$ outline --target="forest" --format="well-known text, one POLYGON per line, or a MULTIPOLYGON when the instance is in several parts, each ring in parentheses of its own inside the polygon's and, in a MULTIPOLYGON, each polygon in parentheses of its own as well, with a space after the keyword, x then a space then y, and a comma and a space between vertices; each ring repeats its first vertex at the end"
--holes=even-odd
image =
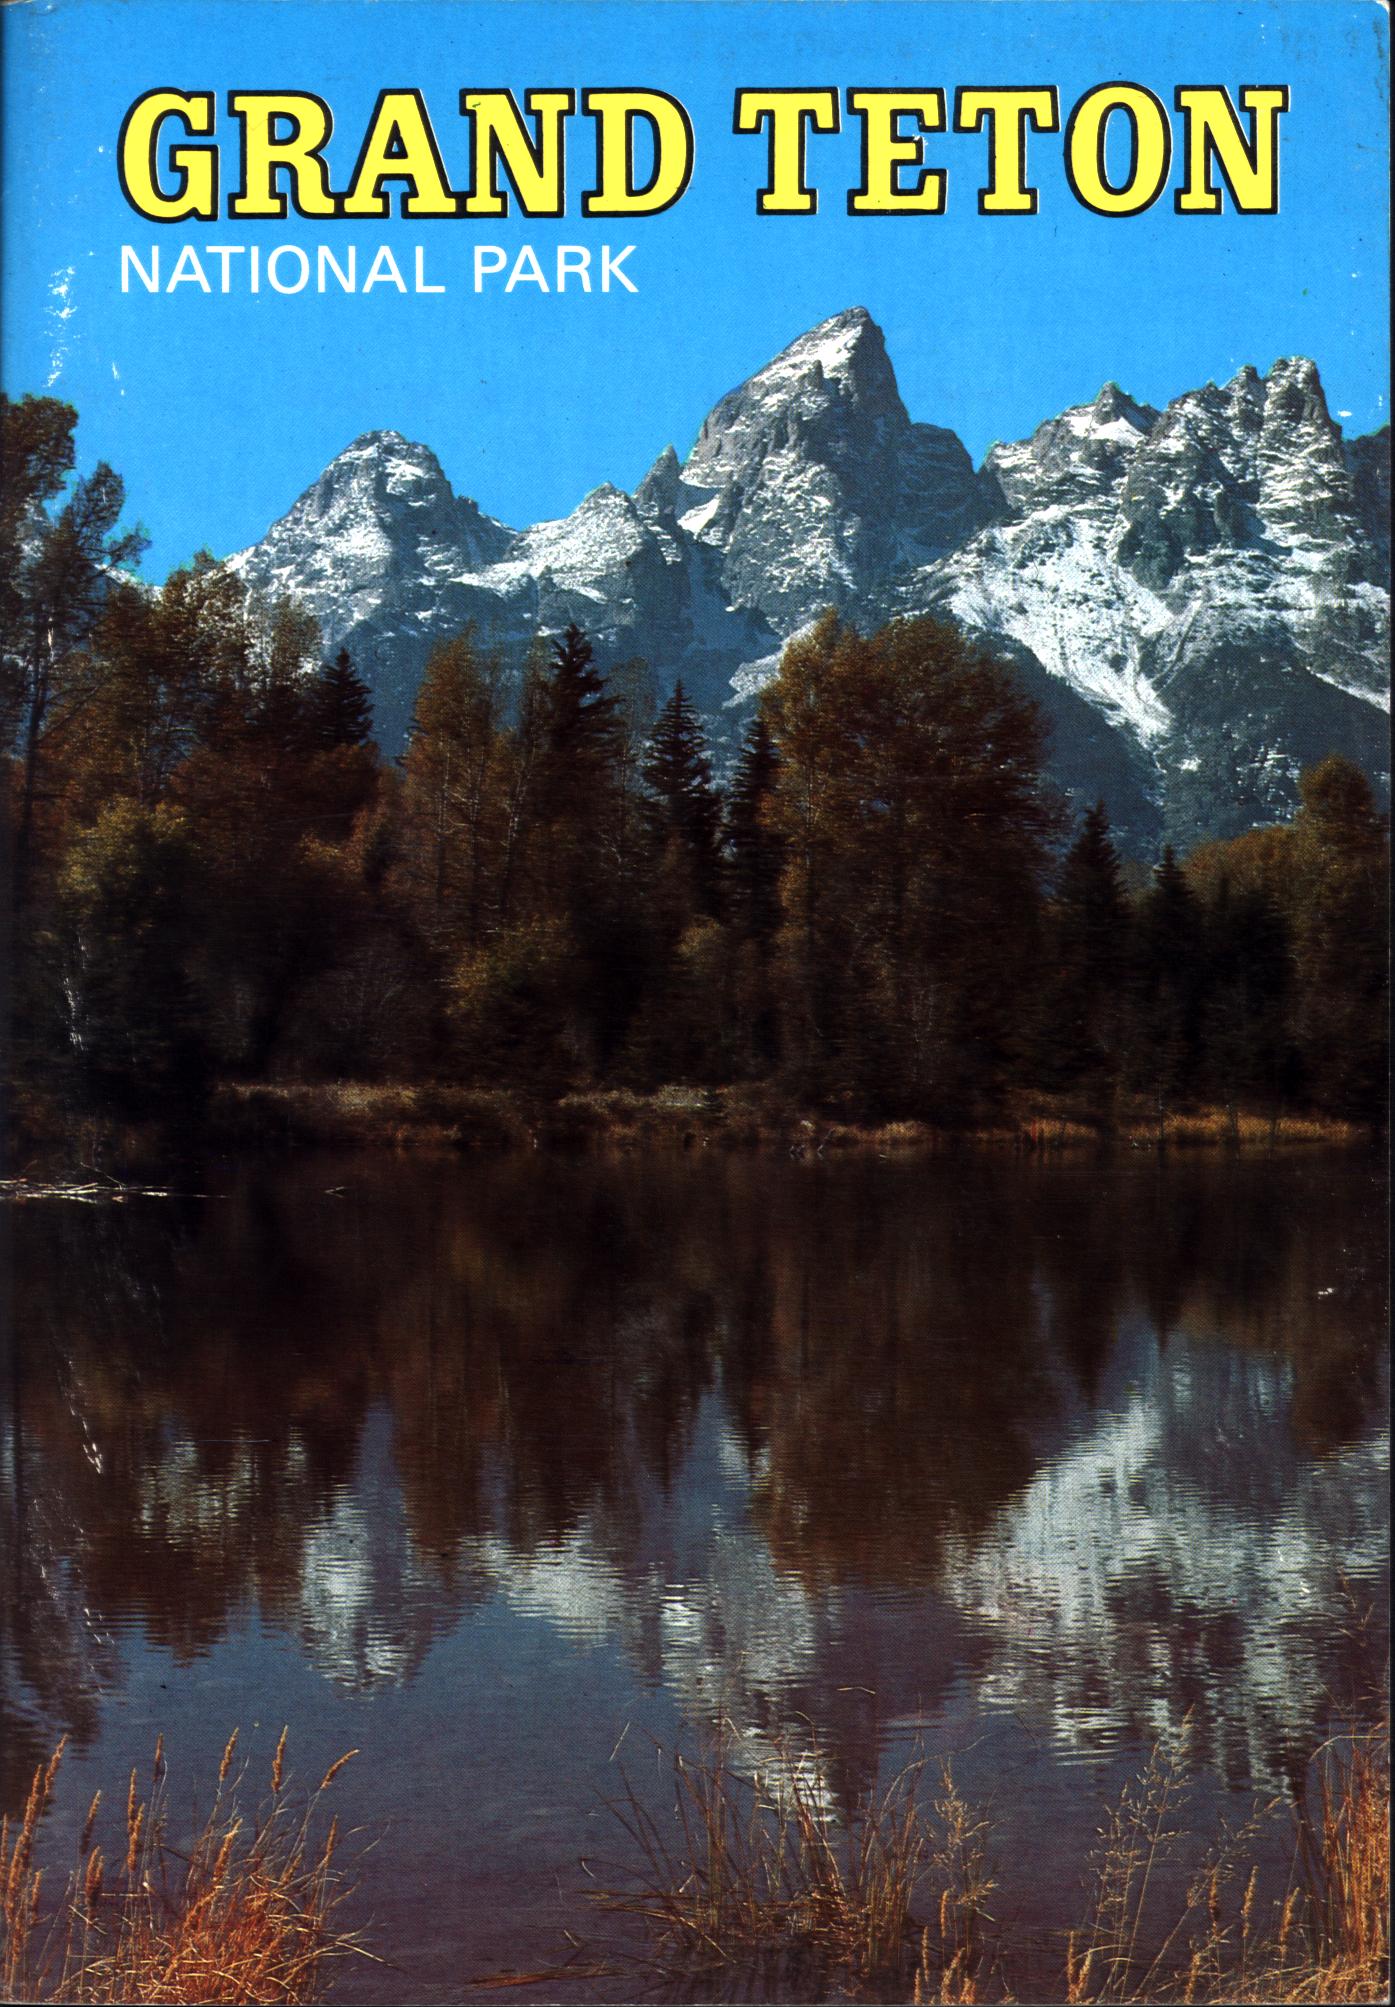
POLYGON ((438 645, 427 664, 406 754, 392 762, 373 744, 370 694, 346 652, 324 662, 318 624, 290 600, 262 605, 207 553, 154 588, 138 580, 141 533, 123 528, 124 485, 107 465, 76 477, 74 409, 46 396, 4 401, 0 734, 7 751, 7 1091, 22 1134, 60 1127, 78 1111, 192 1123, 220 1082, 447 1080, 552 1100, 579 1088, 763 1083, 791 1106, 869 1122, 908 1117, 956 1128, 1031 1096, 1056 1096, 1107 1126, 1122 1109, 1200 1107, 1380 1122, 1385 1090, 1387 828, 1364 774, 1336 756, 1303 773, 1294 818, 1140 868, 1119 856, 1102 805, 1073 810, 1044 782, 1045 726, 1010 671, 928 616, 862 634, 830 612, 789 642, 723 784, 684 686, 660 703, 646 663, 601 661, 583 631, 539 635, 521 665, 467 629, 438 645))

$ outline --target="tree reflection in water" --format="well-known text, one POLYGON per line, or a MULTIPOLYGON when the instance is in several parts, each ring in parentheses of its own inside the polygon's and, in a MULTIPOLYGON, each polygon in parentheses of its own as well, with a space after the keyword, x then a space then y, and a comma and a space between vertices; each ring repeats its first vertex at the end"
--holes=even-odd
POLYGON ((132 1626, 185 1666, 213 1650, 236 1614, 253 1609, 343 1689, 401 1688, 466 1610, 499 1597, 578 1640, 618 1640, 641 1679, 670 1688, 691 1719, 730 1713, 757 1754, 775 1737, 816 1732, 846 1793, 867 1781, 886 1722, 921 1717, 962 1682, 1081 1748, 1192 1716, 1201 1751, 1236 1779, 1285 1772, 1343 1667, 1337 1634, 1342 1577, 1381 1571, 1382 1194, 1364 1161, 1127 1158, 1046 1164, 715 1159, 306 1162, 236 1170, 208 1200, 98 1208, 32 1205, 13 1220, 16 1334, 6 1392, 0 1723, 7 1807, 57 1729, 91 1740, 132 1626))

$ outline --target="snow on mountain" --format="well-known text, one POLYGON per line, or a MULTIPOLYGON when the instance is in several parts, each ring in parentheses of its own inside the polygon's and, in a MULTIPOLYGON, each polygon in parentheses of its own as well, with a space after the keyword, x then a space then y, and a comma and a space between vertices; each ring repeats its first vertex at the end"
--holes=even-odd
POLYGON ((686 486, 709 496, 682 519, 688 532, 722 553, 723 578, 735 604, 758 609, 783 636, 827 605, 852 608, 869 599, 889 572, 952 547, 990 516, 994 502, 993 486, 975 474, 967 452, 951 432, 910 423, 879 328, 860 307, 835 317, 803 336, 754 377, 722 399, 705 421, 682 473, 686 486))
POLYGON ((679 675, 729 742, 791 635, 829 604, 863 625, 925 611, 947 615, 1015 665, 1053 723, 1053 775, 1076 800, 1102 795, 1136 851, 1267 822, 1290 811, 1299 768, 1338 749, 1388 785, 1385 573, 1389 551, 1389 433, 1346 442, 1328 411, 1316 365, 1296 357, 1182 394, 1160 412, 1107 383, 1094 400, 1047 420, 1026 440, 994 446, 978 470, 954 433, 909 419, 880 328, 857 307, 814 327, 714 406, 685 462, 667 446, 631 496, 606 482, 566 517, 514 532, 454 493, 433 453, 389 431, 356 439, 259 543, 230 561, 252 588, 296 594, 322 622, 327 649, 347 645, 374 688, 379 735, 392 750, 402 743, 431 645, 473 620, 483 639, 517 658, 533 633, 578 621, 607 658, 646 657, 663 694, 679 675))

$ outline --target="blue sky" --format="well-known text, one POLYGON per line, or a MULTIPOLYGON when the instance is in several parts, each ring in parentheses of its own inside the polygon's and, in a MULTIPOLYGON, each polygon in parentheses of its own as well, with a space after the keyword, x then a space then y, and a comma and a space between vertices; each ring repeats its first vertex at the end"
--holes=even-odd
MULTIPOLYGON (((1150 402, 1285 354, 1312 354, 1347 431, 1369 430, 1387 419, 1385 14, 1373 0, 1171 0, 841 0, 482 4, 482 0, 29 0, 5 10, 5 385, 12 392, 52 390, 79 408, 81 463, 110 460, 153 539, 146 569, 158 577, 205 543, 221 555, 255 539, 356 433, 388 426, 433 445, 456 488, 516 525, 567 511, 602 479, 632 488, 667 441, 685 452, 711 403, 810 324, 857 303, 881 322, 911 416, 955 428, 977 460, 995 438, 1015 438, 1111 379, 1150 402), (654 84, 684 101, 697 132, 695 175, 679 205, 657 218, 349 223, 283 222, 151 225, 128 208, 116 180, 116 140, 127 105, 145 89, 288 88, 316 91, 333 105, 332 184, 342 187, 379 87, 419 86, 457 184, 465 180, 461 87, 654 84), (1035 218, 980 218, 981 137, 931 140, 926 158, 949 169, 948 207, 941 217, 848 218, 843 195, 856 179, 856 126, 817 141, 809 162, 821 209, 814 219, 756 217, 765 141, 730 132, 735 86, 1057 84, 1064 113, 1086 87, 1116 77, 1146 83, 1169 105, 1175 83, 1288 83, 1279 216, 1178 219, 1168 197, 1127 222, 1088 215, 1067 190, 1058 135, 1032 139, 1031 178, 1042 191, 1035 218), (120 245, 159 246, 168 266, 181 243, 348 243, 410 255, 420 242, 441 295, 205 297, 192 286, 158 297, 119 291, 120 245), (473 294, 469 258, 476 240, 517 247, 631 242, 636 295, 473 294)), ((577 120, 575 191, 590 161, 589 131, 577 120)))

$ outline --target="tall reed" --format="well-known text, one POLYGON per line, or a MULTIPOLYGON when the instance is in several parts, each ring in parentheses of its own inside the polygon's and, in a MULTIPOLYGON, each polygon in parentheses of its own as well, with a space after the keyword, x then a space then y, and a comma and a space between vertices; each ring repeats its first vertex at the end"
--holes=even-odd
POLYGON ((338 1863, 340 1837, 337 1819, 321 1832, 321 1799, 353 1751, 332 1764, 314 1792, 293 1805, 288 1787, 285 1732, 276 1749, 266 1798, 253 1816, 239 1806, 246 1772, 236 1766, 237 1730, 224 1747, 212 1805, 189 1843, 172 1829, 163 1739, 157 1739, 149 1774, 131 1770, 120 1824, 102 1828, 102 1793, 93 1797, 78 1839, 76 1862, 58 1899, 45 1901, 45 1869, 35 1865, 35 1834, 53 1795, 66 1741, 37 1769, 21 1822, 0 1828, 0 1995, 25 2001, 293 2003, 319 1998, 329 1961, 359 1947, 334 1921, 348 1888, 338 1863))
POLYGON ((1185 1819, 1189 1762, 1186 1734, 1160 1746, 1105 1814, 1079 1923, 1061 1938, 1059 1959, 1011 1940, 994 1918, 989 1823, 962 1799, 947 1768, 934 1789, 918 1762, 840 1817, 823 1792, 827 1764, 816 1749, 800 1755, 777 1743, 774 1762, 753 1777, 735 1770, 729 1731, 700 1759, 674 1758, 674 1822, 665 1827, 629 1785, 614 1810, 633 1847, 623 1875, 592 1894, 598 1909, 640 1926, 643 1951, 611 1950, 613 1976, 637 1958, 648 1987, 700 1998, 912 2000, 921 2004, 1008 2001, 1021 1979, 1026 1997, 1084 2007, 1097 2003, 1232 2002, 1351 2003, 1386 1999, 1389 1963, 1389 1745, 1385 1734, 1350 1734, 1327 1745, 1312 1762, 1308 1791, 1293 1809, 1293 1867, 1286 1890, 1262 1894, 1258 1854, 1275 1855, 1277 1804, 1265 1805, 1199 1852, 1185 1819))

